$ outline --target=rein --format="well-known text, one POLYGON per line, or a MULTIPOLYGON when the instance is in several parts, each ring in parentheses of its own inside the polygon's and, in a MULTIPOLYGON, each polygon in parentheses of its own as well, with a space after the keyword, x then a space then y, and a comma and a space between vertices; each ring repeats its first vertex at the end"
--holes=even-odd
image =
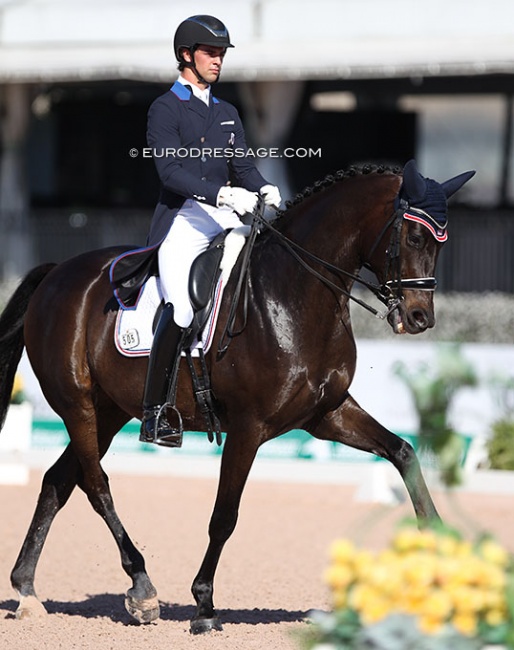
MULTIPOLYGON (((312 253, 290 239, 273 226, 263 217, 265 206, 261 199, 253 216, 252 227, 246 247, 239 277, 232 301, 228 319, 218 346, 218 354, 224 354, 231 341, 225 342, 227 338, 231 339, 241 333, 246 325, 248 300, 247 289, 249 283, 245 283, 243 323, 238 331, 234 331, 236 312, 244 282, 247 276, 252 250, 261 227, 268 229, 298 262, 304 268, 326 286, 358 304, 380 319, 385 319, 398 308, 403 299, 402 290, 411 290, 434 291, 437 285, 436 277, 414 278, 401 278, 401 235, 405 211, 409 205, 402 200, 399 207, 385 224, 374 243, 368 256, 368 261, 372 256, 388 229, 392 226, 391 238, 386 253, 385 279, 391 274, 392 278, 380 285, 365 280, 361 275, 352 273, 336 266, 312 253), (307 258, 337 276, 344 276, 366 287, 388 308, 382 313, 366 302, 354 296, 345 287, 333 282, 315 269, 303 258, 307 258)), ((370 270, 370 262, 366 262, 362 265, 370 270)))
MULTIPOLYGON (((364 279, 361 275, 352 273, 338 267, 315 255, 287 237, 260 216, 256 216, 265 226, 269 230, 279 239, 284 246, 305 269, 327 286, 355 302, 369 311, 378 318, 384 319, 399 306, 402 299, 401 288, 409 288, 404 283, 413 281, 399 278, 380 285, 375 284, 364 279), (333 282, 317 271, 301 257, 306 257, 336 275, 346 277, 364 286, 374 294, 388 309, 382 313, 364 301, 353 296, 350 291, 333 282)), ((397 268, 397 274, 400 269, 399 259, 401 230, 403 217, 403 211, 397 210, 385 225, 374 244, 368 257, 372 255, 389 227, 394 224, 390 245, 387 251, 387 257, 386 268, 384 277, 387 277, 390 267, 397 268)), ((418 281, 423 282, 428 279, 420 279, 418 281)))

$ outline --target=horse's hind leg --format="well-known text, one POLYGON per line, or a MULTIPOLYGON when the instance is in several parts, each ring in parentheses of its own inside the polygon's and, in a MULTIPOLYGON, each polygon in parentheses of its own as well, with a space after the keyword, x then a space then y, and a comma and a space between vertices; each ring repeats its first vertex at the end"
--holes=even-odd
MULTIPOLYGON (((116 513, 107 477, 100 464, 100 459, 108 448, 114 434, 108 436, 105 432, 106 422, 112 421, 112 413, 100 408, 94 417, 95 421, 102 421, 104 429, 98 436, 102 441, 102 449, 98 450, 98 438, 91 434, 90 426, 76 419, 71 423, 67 421, 66 425, 73 441, 73 447, 81 466, 81 480, 79 484, 94 509, 106 523, 114 538, 120 552, 122 567, 132 581, 132 587, 128 590, 125 605, 130 615, 140 623, 150 623, 161 615, 156 591, 147 574, 144 559, 131 540, 116 513)), ((122 423, 107 427, 115 432, 120 428, 122 423)))
POLYGON ((249 437, 239 432, 235 437, 227 436, 223 452, 220 478, 216 500, 209 527, 209 545, 203 561, 198 573, 193 582, 192 592, 197 604, 197 610, 191 622, 190 632, 194 634, 200 634, 215 630, 221 630, 222 626, 214 608, 213 599, 213 583, 215 573, 223 547, 236 526, 241 496, 258 447, 252 448, 249 437))
MULTIPOLYGON (((159 617, 159 606, 155 589, 147 575, 143 558, 131 541, 118 518, 114 508, 108 484, 108 480, 100 465, 98 447, 95 441, 97 453, 86 454, 88 461, 79 462, 75 449, 69 446, 57 461, 45 474, 40 495, 33 518, 18 558, 11 574, 11 583, 20 596, 20 602, 16 617, 21 618, 45 614, 44 608, 37 598, 34 587, 34 580, 37 564, 50 527, 57 513, 66 503, 77 484, 85 491, 91 504, 106 522, 114 536, 120 550, 123 568, 132 580, 132 588, 127 591, 126 607, 129 613, 139 622, 150 622, 159 617)), ((110 435, 103 443, 101 455, 106 451, 112 438, 110 435)), ((75 446, 80 449, 81 445, 78 441, 75 446)))
POLYGON ((43 479, 41 491, 33 518, 16 562, 11 574, 11 584, 18 594, 20 600, 16 615, 19 619, 45 615, 46 611, 38 599, 34 587, 35 572, 40 555, 50 527, 57 513, 67 502, 77 483, 79 472, 79 464, 69 446, 57 461, 46 473, 43 479))
POLYGON ((339 408, 330 412, 318 422, 305 426, 306 430, 319 439, 329 440, 343 443, 354 448, 373 453, 390 461, 397 469, 402 477, 411 499, 418 521, 422 523, 439 517, 421 472, 419 462, 411 445, 382 426, 357 404, 349 394, 339 408))

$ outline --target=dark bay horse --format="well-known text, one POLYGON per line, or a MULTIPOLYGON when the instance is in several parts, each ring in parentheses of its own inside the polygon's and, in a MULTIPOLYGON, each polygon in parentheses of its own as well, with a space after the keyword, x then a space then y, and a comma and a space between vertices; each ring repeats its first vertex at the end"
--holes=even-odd
MULTIPOLYGON (((329 177, 294 201, 275 223, 273 228, 260 234, 254 246, 248 277, 247 326, 222 355, 218 351, 219 331, 207 359, 219 418, 226 434, 217 496, 210 523, 208 549, 191 589, 198 606, 190 628, 194 634, 222 628, 213 605, 213 582, 222 548, 235 528, 242 491, 260 445, 294 428, 304 429, 318 439, 335 441, 379 455, 393 463, 404 480, 419 520, 438 517, 411 446, 379 424, 348 393, 356 367, 356 348, 350 321, 348 295, 359 269, 365 265, 375 273, 390 311, 387 318, 395 332, 419 333, 434 325, 433 291, 436 260, 446 233, 446 198, 459 189, 473 173, 462 174, 441 184, 421 176, 412 162, 401 172, 382 168, 361 168, 329 177)), ((144 558, 133 544, 116 513, 107 478, 100 463, 117 431, 132 418, 140 418, 147 360, 122 357, 114 347, 113 330, 118 307, 109 282, 109 265, 124 249, 115 247, 89 252, 57 265, 42 265, 29 272, 11 298, 0 318, 0 419, 4 421, 15 374, 24 346, 48 403, 64 421, 71 443, 44 476, 35 512, 10 579, 19 596, 18 619, 45 612, 34 591, 35 569, 52 521, 78 484, 109 528, 119 548, 123 568, 133 583, 126 596, 126 608, 138 622, 149 622, 159 617, 157 593, 145 570, 144 558)), ((192 395, 187 367, 180 370, 178 402, 186 429, 201 430, 204 425, 192 395)), ((236 279, 229 280, 218 328, 225 322, 236 279)))

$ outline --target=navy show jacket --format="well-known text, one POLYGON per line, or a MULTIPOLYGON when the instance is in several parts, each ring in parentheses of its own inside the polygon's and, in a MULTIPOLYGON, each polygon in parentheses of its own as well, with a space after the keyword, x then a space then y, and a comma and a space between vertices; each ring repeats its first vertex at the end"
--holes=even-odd
POLYGON ((148 111, 147 142, 152 154, 161 184, 159 197, 152 219, 146 247, 125 252, 115 259, 110 268, 110 280, 119 303, 124 307, 130 307, 137 303, 141 288, 149 275, 157 272, 157 249, 166 236, 176 214, 187 198, 215 206, 220 187, 229 184, 257 192, 267 182, 256 168, 253 156, 249 156, 243 127, 237 109, 227 102, 215 98, 211 93, 209 106, 195 96, 189 88, 179 82, 175 82, 169 91, 157 98, 148 111))
POLYGON ((211 94, 209 107, 180 82, 175 82, 170 91, 156 99, 151 106, 148 114, 147 141, 152 153, 161 184, 160 196, 154 213, 148 240, 149 245, 159 244, 167 234, 175 213, 188 198, 215 206, 219 189, 229 183, 256 192, 267 183, 257 169, 253 158, 246 155, 248 151, 243 127, 237 109, 227 102, 217 99, 211 94))

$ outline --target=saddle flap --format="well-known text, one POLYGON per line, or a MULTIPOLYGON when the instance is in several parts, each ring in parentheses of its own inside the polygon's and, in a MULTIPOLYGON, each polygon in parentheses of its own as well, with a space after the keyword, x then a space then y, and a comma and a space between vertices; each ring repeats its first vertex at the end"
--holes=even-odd
POLYGON ((203 309, 208 306, 212 300, 220 273, 220 266, 224 250, 224 241, 227 233, 223 233, 217 237, 209 248, 196 257, 192 265, 189 278, 189 292, 191 303, 195 312, 203 309))

